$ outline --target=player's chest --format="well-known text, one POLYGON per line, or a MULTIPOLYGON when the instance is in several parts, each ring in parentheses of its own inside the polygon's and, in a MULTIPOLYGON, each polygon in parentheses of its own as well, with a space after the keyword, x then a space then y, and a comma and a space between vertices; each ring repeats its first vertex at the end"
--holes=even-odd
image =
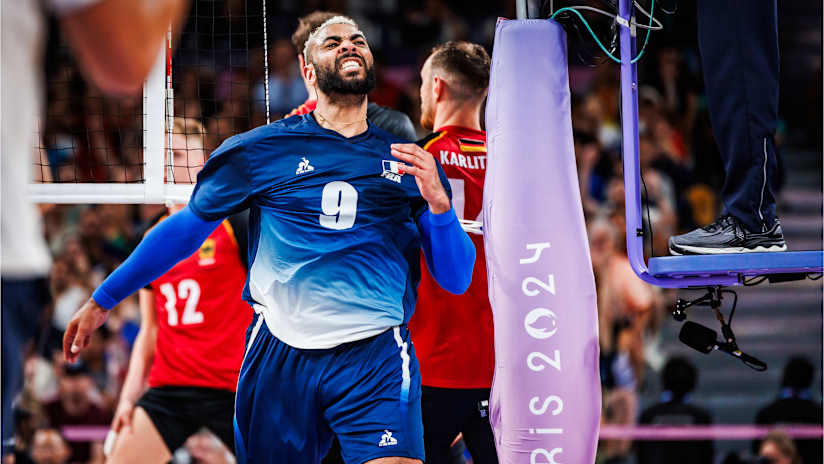
POLYGON ((329 209, 335 206, 356 202, 363 208, 389 208, 403 206, 420 194, 413 176, 403 173, 402 164, 392 157, 387 147, 385 154, 380 151, 350 150, 345 152, 334 147, 320 147, 313 150, 279 157, 276 163, 274 174, 266 184, 271 185, 256 197, 260 205, 299 212, 329 209))

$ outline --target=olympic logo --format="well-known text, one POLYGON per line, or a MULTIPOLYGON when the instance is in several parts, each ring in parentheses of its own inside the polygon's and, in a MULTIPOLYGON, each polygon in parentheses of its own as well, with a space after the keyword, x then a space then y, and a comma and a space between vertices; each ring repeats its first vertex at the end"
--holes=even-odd
MULTIPOLYGON (((560 330, 560 322, 556 313, 550 309, 542 307, 535 307, 528 312, 524 319, 524 330, 529 337, 538 340, 549 340, 560 330)), ((554 349, 551 354, 538 351, 529 352, 525 360, 528 368, 533 372, 546 374, 556 371, 560 373, 562 369, 560 349, 554 349)), ((562 398, 556 395, 549 395, 545 397, 533 396, 529 399, 527 406, 531 414, 536 417, 543 416, 548 413, 553 416, 557 416, 562 413, 564 403, 562 398)), ((521 289, 524 295, 531 297, 542 295, 549 295, 554 296, 556 292, 554 274, 548 274, 545 280, 534 276, 527 276, 522 281, 521 289)), ((555 459, 564 451, 561 447, 556 447, 550 450, 543 448, 536 448, 531 451, 530 458, 530 464, 562 464, 555 459)), ((531 265, 540 261, 543 251, 551 247, 550 242, 538 242, 525 244, 526 250, 532 252, 531 256, 519 259, 520 265, 531 265)), ((529 433, 539 435, 563 435, 563 428, 529 427, 529 433)))

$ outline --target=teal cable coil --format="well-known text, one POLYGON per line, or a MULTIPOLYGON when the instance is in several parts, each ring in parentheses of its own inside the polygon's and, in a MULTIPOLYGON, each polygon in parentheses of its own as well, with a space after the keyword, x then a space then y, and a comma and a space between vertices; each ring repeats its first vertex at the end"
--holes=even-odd
MULTIPOLYGON (((558 14, 564 11, 570 11, 578 16, 599 47, 606 55, 609 58, 615 62, 620 64, 621 60, 608 51, 589 25, 588 21, 584 17, 575 7, 565 7, 559 9, 553 13, 550 19, 554 19, 558 14)), ((649 18, 650 16, 649 27, 647 29, 645 39, 641 49, 637 56, 631 59, 631 63, 636 63, 643 55, 649 40, 651 29, 653 25, 653 17, 655 0, 651 0, 650 11, 649 18)))

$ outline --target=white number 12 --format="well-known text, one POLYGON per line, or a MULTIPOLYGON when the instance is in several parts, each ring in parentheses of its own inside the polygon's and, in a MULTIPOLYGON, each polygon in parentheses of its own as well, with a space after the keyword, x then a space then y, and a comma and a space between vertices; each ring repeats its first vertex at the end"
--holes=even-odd
POLYGON ((164 283, 159 289, 166 299, 165 308, 167 312, 168 322, 169 327, 178 325, 178 313, 176 307, 178 297, 186 300, 182 317, 180 323, 184 325, 202 323, 204 320, 204 315, 196 309, 200 298, 201 290, 197 282, 191 279, 183 279, 178 285, 177 293, 172 283, 164 283))

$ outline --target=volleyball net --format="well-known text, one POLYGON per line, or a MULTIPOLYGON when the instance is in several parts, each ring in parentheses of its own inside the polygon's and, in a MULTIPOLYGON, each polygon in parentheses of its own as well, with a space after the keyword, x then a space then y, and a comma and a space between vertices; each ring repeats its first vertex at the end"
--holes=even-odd
MULTIPOLYGON (((41 116, 33 158, 33 182, 29 187, 29 197, 39 203, 162 203, 187 201, 199 170, 210 152, 228 137, 265 123, 268 109, 265 88, 269 80, 263 6, 237 2, 193 2, 187 22, 180 31, 170 31, 141 95, 115 98, 105 96, 83 79, 67 46, 62 40, 50 40, 46 58, 45 107, 41 116)), ((280 59, 294 59, 294 54, 283 50, 280 59)))

